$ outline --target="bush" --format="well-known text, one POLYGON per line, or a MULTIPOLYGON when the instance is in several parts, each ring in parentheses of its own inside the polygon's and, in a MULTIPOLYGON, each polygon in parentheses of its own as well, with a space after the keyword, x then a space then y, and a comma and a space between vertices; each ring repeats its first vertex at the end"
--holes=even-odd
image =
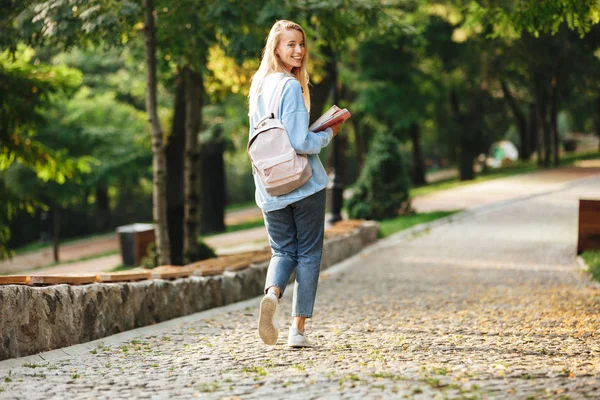
POLYGON ((371 219, 378 220, 398 216, 400 208, 407 207, 409 196, 409 179, 407 167, 399 150, 399 142, 392 135, 382 134, 377 137, 368 153, 365 165, 357 182, 354 192, 347 205, 349 218, 371 219))
POLYGON ((581 254, 581 256, 584 260, 588 266, 589 272, 595 280, 600 282, 600 250, 596 250, 592 251, 586 251, 581 254))

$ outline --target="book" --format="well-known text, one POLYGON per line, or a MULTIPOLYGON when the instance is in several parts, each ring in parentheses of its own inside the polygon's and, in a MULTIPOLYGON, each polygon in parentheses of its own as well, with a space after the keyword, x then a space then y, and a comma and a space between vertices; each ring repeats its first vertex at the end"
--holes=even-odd
POLYGON ((351 117, 351 113, 346 109, 340 109, 338 106, 334 105, 329 109, 310 126, 309 129, 310 131, 317 132, 322 131, 335 124, 339 122, 343 122, 351 117))

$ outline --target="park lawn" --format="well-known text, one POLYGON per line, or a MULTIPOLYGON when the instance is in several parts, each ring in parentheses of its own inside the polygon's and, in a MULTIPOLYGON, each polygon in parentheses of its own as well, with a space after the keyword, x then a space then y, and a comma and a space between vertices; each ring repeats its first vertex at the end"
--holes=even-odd
POLYGON ((595 251, 586 251, 581 254, 581 256, 584 260, 588 266, 589 271, 592 276, 596 281, 600 282, 600 249, 595 251))
POLYGON ((47 264, 39 266, 29 270, 25 273, 22 271, 9 271, 0 273, 0 275, 11 275, 15 274, 20 275, 25 274, 29 274, 35 271, 39 271, 45 269, 60 265, 65 265, 87 261, 103 257, 119 254, 121 252, 118 250, 109 250, 103 252, 82 257, 75 259, 64 261, 57 263, 53 261, 47 264))
POLYGON ((231 204, 226 206, 225 209, 227 212, 240 210, 257 207, 256 202, 254 200, 246 202, 231 204))
POLYGON ((264 226, 264 220, 261 216, 260 218, 252 220, 237 224, 226 226, 226 228, 225 232, 218 233, 216 234, 229 233, 244 230, 260 227, 264 226))
POLYGON ((383 238, 387 237, 395 233, 412 227, 419 224, 432 221, 449 216, 459 211, 458 209, 453 211, 440 211, 416 214, 414 215, 400 216, 393 218, 379 221, 380 227, 378 237, 383 238))
MULTIPOLYGON (((536 161, 532 161, 522 162, 520 161, 512 165, 496 169, 492 169, 476 174, 475 180, 465 181, 461 181, 457 178, 446 179, 419 187, 411 188, 410 193, 411 197, 422 196, 436 192, 481 182, 527 173, 545 170, 542 168, 538 167, 536 161)), ((572 165, 578 161, 600 159, 600 152, 596 150, 592 151, 563 155, 561 159, 561 165, 558 167, 563 167, 572 165)))

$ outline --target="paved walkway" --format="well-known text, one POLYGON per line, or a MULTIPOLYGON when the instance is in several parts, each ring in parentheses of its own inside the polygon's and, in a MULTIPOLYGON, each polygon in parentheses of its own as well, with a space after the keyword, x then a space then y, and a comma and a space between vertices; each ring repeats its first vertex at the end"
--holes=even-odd
POLYGON ((570 182, 600 174, 600 166, 595 159, 593 163, 586 163, 591 167, 567 167, 558 169, 544 170, 471 184, 418 197, 413 200, 413 205, 418 212, 427 212, 431 211, 469 209, 485 205, 509 200, 516 197, 534 195, 570 182))
MULTIPOLYGON (((421 235, 410 238, 403 234, 393 236, 322 274, 314 320, 306 327, 317 348, 294 351, 285 347, 285 332, 281 332, 278 346, 263 346, 255 333, 258 299, 176 320, 90 343, 27 358, 0 362, 0 397, 5 398, 128 398, 295 398, 413 398, 417 399, 446 398, 600 398, 600 291, 578 268, 575 255, 578 198, 600 198, 600 176, 568 184, 548 184, 543 192, 501 204, 489 204, 421 235)), ((283 315, 290 314, 290 289, 282 301, 283 315)))

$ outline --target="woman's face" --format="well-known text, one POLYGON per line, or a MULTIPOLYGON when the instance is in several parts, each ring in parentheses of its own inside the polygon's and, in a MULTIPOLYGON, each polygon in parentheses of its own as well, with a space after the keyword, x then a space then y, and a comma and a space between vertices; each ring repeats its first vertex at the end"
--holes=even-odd
POLYGON ((301 68, 305 53, 305 47, 304 38, 302 32, 294 29, 287 29, 282 32, 281 38, 275 52, 283 63, 287 70, 291 72, 292 68, 295 67, 301 68))

